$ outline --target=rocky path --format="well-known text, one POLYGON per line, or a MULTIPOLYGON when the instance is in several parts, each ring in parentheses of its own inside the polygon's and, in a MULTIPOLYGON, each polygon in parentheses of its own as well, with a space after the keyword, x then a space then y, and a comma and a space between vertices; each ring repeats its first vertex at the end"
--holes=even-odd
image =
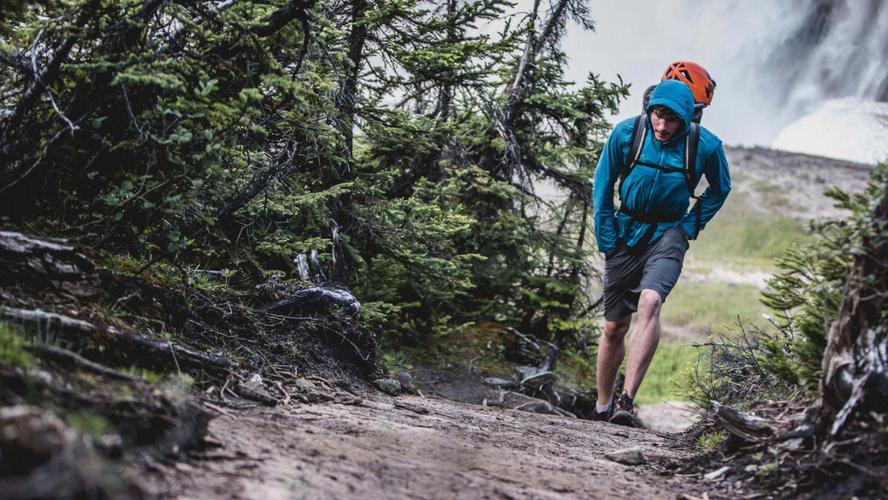
POLYGON ((441 399, 407 396, 394 399, 381 397, 352 404, 331 403, 230 411, 211 422, 210 437, 220 445, 175 465, 152 464, 149 482, 154 493, 171 498, 449 498, 703 498, 707 488, 694 477, 674 474, 676 467, 694 454, 675 438, 650 431, 630 429, 595 422, 459 403, 441 399))

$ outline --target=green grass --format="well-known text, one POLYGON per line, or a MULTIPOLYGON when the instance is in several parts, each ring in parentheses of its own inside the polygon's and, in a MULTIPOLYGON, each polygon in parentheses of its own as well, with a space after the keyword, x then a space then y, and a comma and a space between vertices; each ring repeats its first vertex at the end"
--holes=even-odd
POLYGON ((696 445, 698 451, 702 453, 707 453, 716 450, 726 440, 727 436, 726 432, 722 430, 713 430, 705 432, 698 437, 696 445))
POLYGON ((76 411, 67 414, 65 418, 66 422, 72 427, 95 438, 99 438, 106 434, 110 429, 110 425, 104 417, 86 410, 76 411))
POLYGON ((736 324, 738 319, 764 327, 766 323, 761 314, 770 312, 759 300, 760 290, 754 285, 719 283, 692 282, 680 284, 673 289, 663 306, 661 317, 664 325, 668 327, 678 327, 704 334, 707 330, 718 331, 736 324))
POLYGON ((741 193, 732 193, 721 210, 702 232, 699 239, 691 243, 690 255, 696 259, 718 263, 732 263, 751 264, 764 268, 773 268, 772 260, 782 254, 783 249, 811 238, 805 222, 780 213, 779 209, 766 212, 759 211, 752 207, 749 199, 741 193))
POLYGON ((668 401, 684 400, 681 391, 681 386, 685 380, 685 376, 688 366, 693 365, 697 358, 697 349, 688 344, 680 343, 661 342, 649 367, 643 382, 636 395, 635 402, 640 405, 653 404, 668 401))
POLYGON ((35 361, 32 355, 23 349, 27 342, 19 327, 5 323, 0 323, 0 359, 16 367, 23 369, 27 369, 34 365, 35 361))

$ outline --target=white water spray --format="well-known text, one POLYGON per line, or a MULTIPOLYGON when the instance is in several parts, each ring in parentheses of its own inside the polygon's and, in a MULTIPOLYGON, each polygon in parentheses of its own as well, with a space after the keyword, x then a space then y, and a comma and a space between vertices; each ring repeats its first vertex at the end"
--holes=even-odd
POLYGON ((582 32, 576 25, 572 27, 563 45, 571 59, 569 76, 581 83, 590 70, 608 80, 616 80, 618 74, 633 85, 631 99, 623 104, 618 119, 626 118, 638 113, 641 106, 641 94, 648 85, 656 83, 669 62, 679 59, 693 60, 707 68, 718 83, 714 104, 704 112, 703 124, 718 134, 728 144, 769 144, 785 125, 817 109, 827 100, 843 97, 854 97, 865 100, 888 100, 888 67, 883 56, 888 52, 888 2, 876 0, 737 0, 718 2, 639 0, 628 2, 593 0, 590 7, 597 26, 597 33, 582 32))

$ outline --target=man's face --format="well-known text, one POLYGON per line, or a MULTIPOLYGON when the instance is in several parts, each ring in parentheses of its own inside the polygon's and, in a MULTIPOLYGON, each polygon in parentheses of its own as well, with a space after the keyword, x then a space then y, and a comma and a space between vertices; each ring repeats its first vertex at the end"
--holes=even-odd
POLYGON ((680 129, 683 123, 681 119, 670 109, 662 106, 656 106, 651 113, 651 123, 655 138, 659 141, 667 141, 673 137, 680 129))

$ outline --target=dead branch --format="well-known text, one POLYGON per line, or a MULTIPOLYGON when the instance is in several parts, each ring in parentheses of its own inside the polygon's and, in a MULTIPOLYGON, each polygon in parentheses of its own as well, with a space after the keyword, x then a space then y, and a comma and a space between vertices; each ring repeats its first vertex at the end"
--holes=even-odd
POLYGON ((161 367, 168 370, 176 368, 177 363, 183 368, 198 370, 202 369, 218 372, 228 371, 236 367, 233 362, 222 356, 205 354, 177 344, 147 337, 134 332, 113 327, 101 327, 85 321, 59 314, 37 310, 18 309, 0 306, 0 319, 11 320, 36 325, 40 328, 58 333, 73 344, 87 344, 94 347, 90 352, 112 361, 123 364, 133 364, 149 368, 161 367))
POLYGON ((79 369, 101 375, 111 378, 120 380, 139 381, 143 380, 142 378, 118 371, 87 359, 78 354, 63 348, 49 345, 29 345, 24 347, 25 350, 42 358, 56 363, 62 365, 79 369))
POLYGON ((769 439, 776 434, 776 425, 770 420, 748 413, 741 412, 727 406, 723 405, 716 401, 711 401, 715 412, 715 418, 719 425, 732 434, 746 441, 753 442, 757 442, 769 439))
POLYGON ((277 406, 278 400, 261 390, 258 390, 245 383, 240 383, 236 386, 237 394, 243 398, 258 402, 267 406, 277 406))

